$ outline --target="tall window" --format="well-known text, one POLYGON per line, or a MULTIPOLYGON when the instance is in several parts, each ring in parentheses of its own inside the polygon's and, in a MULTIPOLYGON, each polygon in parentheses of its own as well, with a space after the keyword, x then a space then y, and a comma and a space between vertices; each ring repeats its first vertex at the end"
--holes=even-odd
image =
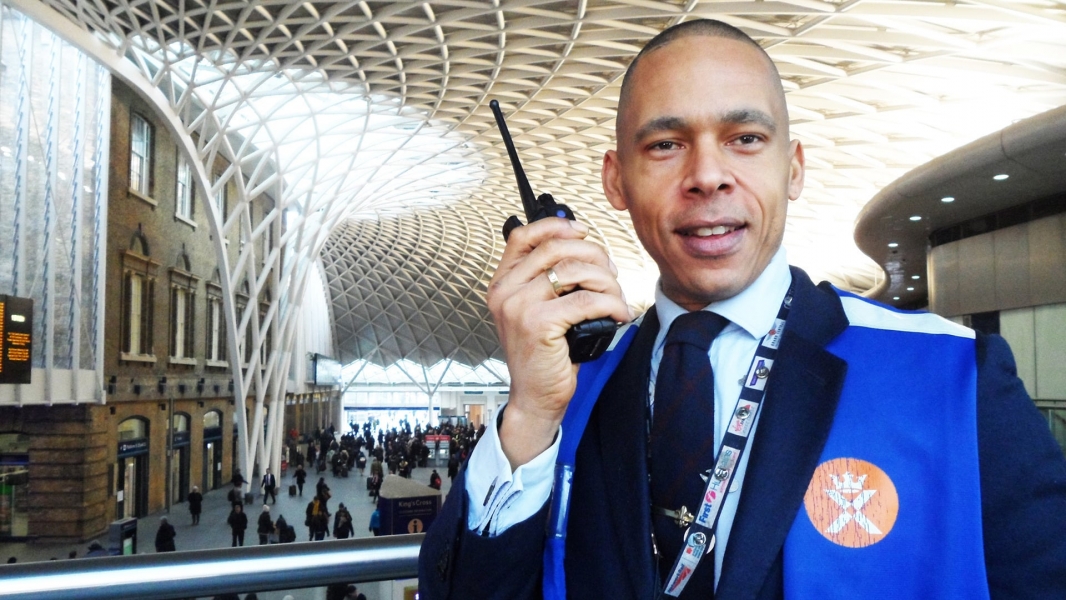
POLYGON ((170 268, 170 363, 195 365, 194 323, 195 311, 195 293, 200 280, 190 272, 190 260, 184 248, 174 266, 170 268))
POLYGON ((176 200, 176 214, 186 219, 192 219, 193 198, 192 171, 188 163, 183 157, 178 157, 176 200))
POLYGON ((124 275, 124 307, 123 322, 125 333, 123 337, 124 345, 124 359, 133 359, 153 356, 153 307, 152 298, 154 294, 154 279, 148 277, 143 273, 131 271, 126 271, 124 275))
POLYGON ((171 293, 171 308, 170 331, 171 338, 170 351, 171 362, 177 362, 195 364, 194 324, 195 318, 195 291, 184 286, 172 284, 171 293))
POLYGON ((226 217, 228 196, 227 191, 227 184, 221 184, 216 192, 214 200, 215 200, 215 205, 219 213, 221 219, 224 223, 226 217))
POLYGON ((139 274, 127 274, 128 300, 130 313, 128 345, 127 351, 133 354, 144 354, 143 334, 147 328, 144 325, 143 318, 145 314, 143 298, 144 278, 139 274))
MULTIPOLYGON (((244 332, 243 355, 243 361, 246 367, 250 363, 253 355, 253 328, 258 327, 257 321, 250 320, 244 332)), ((244 315, 245 307, 243 307, 238 300, 238 306, 240 307, 238 314, 244 315)))
POLYGON ((189 300, 189 290, 175 287, 172 291, 173 308, 172 321, 172 356, 176 358, 184 358, 192 356, 192 350, 189 343, 191 339, 189 332, 192 322, 190 311, 192 304, 189 300))
POLYGON ((153 336, 154 320, 154 287, 159 263, 149 257, 147 238, 138 230, 131 240, 130 247, 122 256, 121 359, 126 360, 146 362, 154 362, 153 336))
POLYGON ((150 170, 152 159, 152 127, 141 115, 133 114, 131 121, 130 183, 131 189, 145 196, 150 196, 151 189, 150 170))
POLYGON ((206 358, 208 366, 228 366, 226 350, 227 338, 223 310, 222 299, 220 295, 214 295, 209 293, 207 305, 207 320, 206 358))

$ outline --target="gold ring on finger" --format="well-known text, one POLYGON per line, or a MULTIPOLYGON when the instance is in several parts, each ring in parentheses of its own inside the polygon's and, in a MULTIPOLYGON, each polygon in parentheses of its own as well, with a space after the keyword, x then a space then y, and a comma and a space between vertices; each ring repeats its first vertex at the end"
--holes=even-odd
POLYGON ((548 279, 552 286, 554 292, 558 297, 561 293, 563 286, 560 281, 556 273, 553 268, 550 267, 546 269, 546 274, 548 279))

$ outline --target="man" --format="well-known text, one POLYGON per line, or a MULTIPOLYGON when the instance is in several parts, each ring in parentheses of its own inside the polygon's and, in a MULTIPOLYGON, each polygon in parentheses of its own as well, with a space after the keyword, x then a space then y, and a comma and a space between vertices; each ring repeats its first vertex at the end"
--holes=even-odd
POLYGON ((242 484, 236 483, 235 482, 233 488, 228 492, 227 497, 228 502, 232 505, 239 504, 243 504, 242 484))
POLYGON ((190 514, 192 518, 192 525, 198 525, 202 511, 203 496, 198 487, 193 485, 192 490, 187 497, 190 514))
POLYGON ((160 518, 160 524, 155 537, 155 548, 157 553, 177 551, 175 543, 176 532, 174 528, 168 521, 167 517, 164 516, 160 518))
MULTIPOLYGON (((99 541, 95 540, 89 544, 85 558, 98 557, 105 557, 111 554, 102 546, 99 541)), ((14 561, 9 561, 9 563, 14 561)))
POLYGON ((420 589, 424 598, 652 597, 776 599, 873 595, 895 598, 1066 598, 1066 462, 1015 373, 1009 351, 999 337, 981 336, 931 315, 899 313, 811 281, 801 270, 788 267, 781 245, 788 201, 800 197, 805 159, 801 143, 789 140, 787 110, 779 76, 765 52, 742 32, 715 21, 690 21, 656 36, 633 62, 623 81, 617 119, 617 149, 604 157, 603 184, 611 205, 630 212, 635 231, 661 272, 654 306, 600 361, 572 366, 564 334, 576 322, 608 316, 621 323, 631 319, 606 252, 585 239, 587 226, 547 218, 514 230, 489 288, 488 300, 512 376, 509 402, 455 484, 466 494, 451 494, 421 548, 420 589), (552 494, 556 457, 560 482, 552 494))
POLYGON ((279 515, 277 520, 275 523, 275 530, 276 530, 279 543, 289 543, 295 541, 295 533, 293 528, 288 524, 283 515, 279 515))
POLYGON ((267 468, 261 480, 261 486, 264 491, 264 505, 268 497, 272 499, 274 504, 276 504, 276 486, 277 484, 276 479, 269 468, 267 468))
POLYGON ((304 468, 302 464, 299 464, 294 474, 295 479, 298 490, 300 496, 302 496, 303 487, 306 481, 307 473, 304 468))
POLYGON ((352 525, 352 516, 344 504, 340 503, 337 513, 334 515, 333 532, 334 537, 338 539, 346 539, 354 534, 354 529, 352 525))
POLYGON ((243 476, 239 468, 234 470, 234 473, 231 479, 231 483, 236 487, 240 487, 247 482, 243 476))
POLYGON ((309 529, 309 541, 322 541, 329 532, 329 514, 327 503, 327 497, 321 495, 317 495, 307 506, 305 523, 309 529))
POLYGON ((257 532, 259 541, 259 545, 267 545, 269 540, 269 536, 275 531, 275 525, 270 514, 270 507, 264 503, 261 513, 257 521, 257 532))
POLYGON ((370 517, 368 528, 368 531, 372 532, 373 536, 378 537, 381 533, 381 520, 380 509, 376 506, 370 517))
POLYGON ((240 503, 235 503, 231 505, 231 512, 227 518, 227 523, 231 529, 231 547, 243 546, 245 534, 248 524, 248 519, 243 510, 243 505, 240 503))

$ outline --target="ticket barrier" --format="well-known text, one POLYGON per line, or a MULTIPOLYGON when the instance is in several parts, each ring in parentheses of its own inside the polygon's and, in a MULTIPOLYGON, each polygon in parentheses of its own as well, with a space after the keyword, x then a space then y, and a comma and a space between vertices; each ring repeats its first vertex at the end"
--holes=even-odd
POLYGON ((114 521, 109 525, 107 550, 110 555, 134 555, 137 551, 137 532, 138 518, 130 517, 114 521))

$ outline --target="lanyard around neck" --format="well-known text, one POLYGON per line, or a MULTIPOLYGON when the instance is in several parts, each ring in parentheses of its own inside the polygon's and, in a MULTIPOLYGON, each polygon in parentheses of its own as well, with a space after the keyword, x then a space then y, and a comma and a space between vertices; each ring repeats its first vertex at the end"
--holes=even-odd
MULTIPOLYGON (((713 552, 715 541, 714 531, 733 480, 750 438, 750 433, 765 397, 766 388, 792 303, 793 289, 790 285, 777 314, 773 327, 760 341, 747 372, 739 397, 732 412, 732 417, 716 457, 714 468, 708 471, 707 483, 700 507, 695 513, 688 514, 686 510, 677 511, 679 524, 690 526, 684 533, 685 543, 678 555, 663 588, 663 595, 678 597, 704 556, 713 552)), ((647 419, 647 431, 650 439, 651 423, 651 408, 649 395, 647 419)))

